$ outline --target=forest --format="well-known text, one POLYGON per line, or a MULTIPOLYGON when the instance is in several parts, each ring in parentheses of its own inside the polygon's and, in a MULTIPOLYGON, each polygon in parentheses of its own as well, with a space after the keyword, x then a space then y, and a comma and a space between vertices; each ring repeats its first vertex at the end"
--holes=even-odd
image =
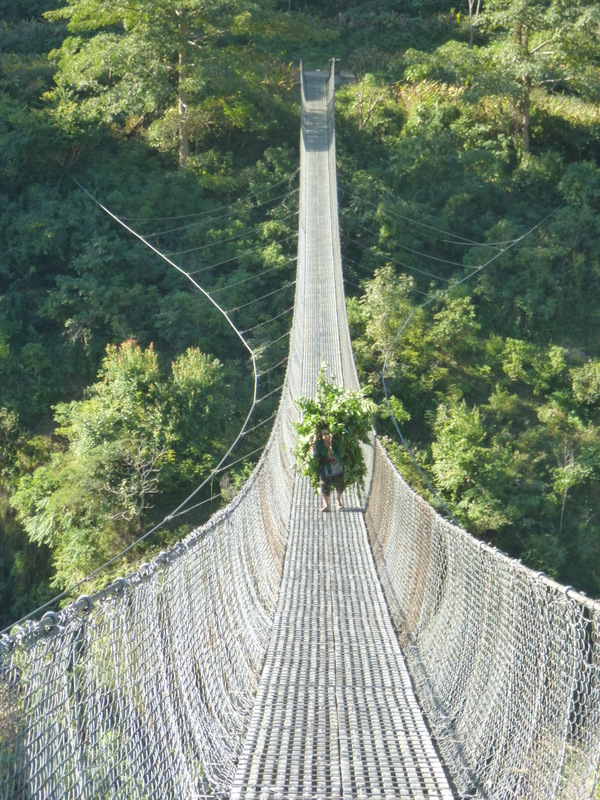
POLYGON ((453 5, 443 0, 134 0, 4 0, 0 30, 0 619, 2 628, 74 586, 126 549, 127 553, 84 586, 100 586, 175 541, 232 498, 257 461, 270 429, 284 375, 294 293, 298 187, 299 65, 324 70, 337 59, 336 132, 342 253, 349 322, 361 383, 377 406, 376 431, 405 479, 446 516, 531 567, 598 598, 600 593, 600 9, 596 0, 461 0, 453 5), (238 438, 256 392, 259 401, 243 436, 238 438), (236 328, 257 353, 255 370, 236 328))

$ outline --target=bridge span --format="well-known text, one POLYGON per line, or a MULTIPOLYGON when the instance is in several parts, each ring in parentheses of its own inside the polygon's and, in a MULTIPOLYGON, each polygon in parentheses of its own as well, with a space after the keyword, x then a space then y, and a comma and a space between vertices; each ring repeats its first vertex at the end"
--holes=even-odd
POLYGON ((59 613, 52 612, 0 639, 0 800, 225 800, 468 800, 585 800, 595 798, 600 744, 599 605, 531 571, 443 519, 403 482, 377 441, 367 451, 369 474, 366 497, 349 492, 345 510, 321 515, 309 484, 294 473, 292 461, 296 396, 314 393, 321 364, 325 361, 341 386, 358 387, 345 313, 339 240, 335 160, 334 74, 303 73, 298 274, 287 374, 275 426, 258 466, 240 494, 206 524, 170 550, 94 597, 83 597, 59 613))
MULTIPOLYGON (((248 733, 234 781, 232 799, 293 798, 408 798, 450 800, 453 796, 412 689, 410 678, 389 616, 371 556, 363 511, 357 494, 348 497, 344 510, 323 515, 306 479, 295 478, 289 539, 278 609, 248 733)), ((338 260, 335 256, 337 225, 334 164, 330 160, 331 119, 328 113, 327 76, 321 72, 304 74, 303 89, 305 95, 300 189, 303 248, 299 266, 303 273, 296 306, 304 316, 302 394, 314 395, 321 363, 326 363, 340 384, 357 385, 350 360, 343 364, 340 336, 347 338, 338 260)))

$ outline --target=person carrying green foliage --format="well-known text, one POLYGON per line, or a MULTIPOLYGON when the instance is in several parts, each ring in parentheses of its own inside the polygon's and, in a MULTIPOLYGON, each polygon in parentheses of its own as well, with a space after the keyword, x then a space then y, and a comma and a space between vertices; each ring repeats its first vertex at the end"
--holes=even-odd
POLYGON ((342 508, 342 492, 351 485, 363 487, 367 469, 360 444, 369 444, 372 427, 372 416, 377 406, 358 390, 347 390, 337 387, 326 375, 326 364, 321 369, 317 382, 317 395, 313 398, 303 396, 295 399, 301 415, 300 421, 294 425, 298 437, 294 448, 295 466, 300 475, 309 478, 316 493, 320 491, 323 500, 321 511, 329 511, 329 500, 332 487, 337 491, 336 509, 342 508))
POLYGON ((333 438, 328 429, 324 427, 320 437, 315 438, 312 449, 313 457, 318 459, 319 485, 322 498, 321 512, 326 512, 330 511, 329 502, 332 486, 337 492, 336 510, 343 509, 342 496, 344 488, 344 474, 343 457, 340 442, 334 442, 333 438))

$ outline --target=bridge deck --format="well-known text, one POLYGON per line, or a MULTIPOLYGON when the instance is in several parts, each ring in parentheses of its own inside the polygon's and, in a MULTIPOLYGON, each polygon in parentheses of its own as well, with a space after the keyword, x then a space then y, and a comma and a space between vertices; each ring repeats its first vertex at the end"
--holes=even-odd
MULTIPOLYGON (((453 795, 421 714, 387 610, 370 552, 363 514, 357 494, 348 493, 345 510, 321 515, 318 502, 306 480, 296 480, 291 527, 279 605, 249 731, 235 777, 231 797, 235 800, 278 798, 375 798, 451 800, 453 795)), ((341 377, 339 333, 337 319, 330 202, 326 76, 318 72, 306 75, 307 111, 304 127, 305 149, 300 191, 305 200, 306 248, 306 280, 298 280, 299 291, 311 292, 297 307, 307 309, 303 392, 312 393, 321 363, 328 362, 333 373, 341 377)))

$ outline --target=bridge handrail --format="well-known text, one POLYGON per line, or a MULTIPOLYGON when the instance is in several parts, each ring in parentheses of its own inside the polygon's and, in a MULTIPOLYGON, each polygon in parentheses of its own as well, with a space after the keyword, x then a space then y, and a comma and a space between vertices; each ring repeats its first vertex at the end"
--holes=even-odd
MULTIPOLYGON (((276 607, 288 531, 293 481, 289 425, 284 424, 286 413, 282 407, 260 462, 238 496, 203 526, 132 574, 58 612, 51 612, 0 639, 0 800, 17 798, 21 789, 30 797, 68 798, 137 797, 140 786, 155 787, 155 796, 168 799, 212 797, 228 790, 246 733, 276 607), (139 758, 143 752, 153 752, 153 758, 139 758)), ((282 397, 289 396, 288 379, 282 397)))
MULTIPOLYGON (((301 177, 296 298, 287 371, 277 418, 265 452, 246 486, 234 501, 186 539, 128 577, 0 640, 0 800, 23 797, 94 800, 99 797, 177 800, 227 796, 248 724, 273 623, 292 509, 294 478, 292 464, 294 398, 307 391, 304 355, 305 291, 304 183, 301 177)), ((513 560, 450 523, 407 486, 376 441, 365 514, 374 558, 389 609, 424 711, 460 796, 490 800, 581 800, 593 796, 600 753, 600 605, 513 560)), ((342 285, 338 277, 336 289, 343 383, 351 386, 356 379, 345 318, 342 285)), ((334 149, 333 90, 335 71, 332 64, 328 87, 330 192, 336 198, 334 149)), ((339 260, 339 237, 330 243, 339 260)), ((337 208, 330 208, 337 229, 337 208)))
POLYGON ((444 519, 405 483, 378 442, 374 454, 373 479, 365 513, 372 549, 384 592, 422 706, 445 761, 462 796, 498 800, 591 797, 595 790, 600 752, 600 641, 600 604, 532 570, 444 519))

